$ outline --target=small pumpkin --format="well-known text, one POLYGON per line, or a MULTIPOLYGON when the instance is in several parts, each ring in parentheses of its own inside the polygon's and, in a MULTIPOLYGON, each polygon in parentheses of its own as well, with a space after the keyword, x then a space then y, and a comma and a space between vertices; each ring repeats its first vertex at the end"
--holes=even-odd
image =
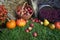
POLYGON ((12 29, 16 27, 16 23, 15 20, 9 20, 6 24, 7 28, 12 29))
POLYGON ((17 22, 17 26, 22 27, 26 25, 26 20, 25 20, 21 18, 22 19, 17 19, 16 24, 17 22))

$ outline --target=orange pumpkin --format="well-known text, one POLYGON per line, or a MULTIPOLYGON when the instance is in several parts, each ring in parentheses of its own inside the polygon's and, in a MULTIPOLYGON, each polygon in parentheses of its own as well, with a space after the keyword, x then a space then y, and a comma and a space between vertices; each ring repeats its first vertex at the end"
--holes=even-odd
POLYGON ((7 28, 12 29, 16 27, 16 23, 15 20, 11 20, 6 23, 7 28))
POLYGON ((26 20, 22 19, 17 19, 16 24, 17 22, 17 26, 22 27, 26 25, 26 20))

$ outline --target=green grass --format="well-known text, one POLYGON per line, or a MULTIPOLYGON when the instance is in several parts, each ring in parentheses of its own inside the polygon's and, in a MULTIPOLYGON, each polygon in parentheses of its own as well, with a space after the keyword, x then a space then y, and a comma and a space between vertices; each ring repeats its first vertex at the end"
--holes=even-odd
POLYGON ((34 23, 34 28, 28 33, 25 32, 25 29, 28 28, 30 23, 32 23, 30 20, 25 27, 21 28, 17 26, 16 28, 11 30, 6 28, 7 29, 2 30, 0 33, 0 40, 60 40, 60 30, 55 29, 53 30, 52 30, 49 28, 39 24, 40 23, 34 23), (32 33, 33 35, 33 32, 37 32, 38 34, 38 36, 37 37, 33 37, 32 33))

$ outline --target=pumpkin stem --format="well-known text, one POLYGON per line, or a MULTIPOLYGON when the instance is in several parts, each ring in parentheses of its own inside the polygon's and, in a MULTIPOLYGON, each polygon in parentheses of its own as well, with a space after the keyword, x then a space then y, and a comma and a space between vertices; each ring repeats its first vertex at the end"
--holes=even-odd
POLYGON ((8 21, 11 21, 9 20, 11 19, 7 18, 8 21))

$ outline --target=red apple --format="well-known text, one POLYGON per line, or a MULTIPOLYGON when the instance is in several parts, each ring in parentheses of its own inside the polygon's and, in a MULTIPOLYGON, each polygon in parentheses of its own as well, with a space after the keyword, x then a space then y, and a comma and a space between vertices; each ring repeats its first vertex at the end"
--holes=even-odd
POLYGON ((32 13, 34 11, 31 10, 28 12, 32 13))
POLYGON ((30 27, 34 27, 34 24, 32 23, 31 22, 30 27))
POLYGON ((35 18, 35 22, 39 23, 37 22, 39 22, 38 18, 35 18))
POLYGON ((54 23, 56 28, 59 29, 60 29, 60 22, 56 22, 54 23))
POLYGON ((28 33, 29 31, 29 29, 27 29, 24 31, 28 33))
POLYGON ((35 23, 35 19, 31 19, 33 23, 34 21, 35 23))
POLYGON ((35 32, 33 34, 34 37, 37 37, 38 34, 35 32))
POLYGON ((35 20, 32 20, 32 22, 35 22, 35 20))

